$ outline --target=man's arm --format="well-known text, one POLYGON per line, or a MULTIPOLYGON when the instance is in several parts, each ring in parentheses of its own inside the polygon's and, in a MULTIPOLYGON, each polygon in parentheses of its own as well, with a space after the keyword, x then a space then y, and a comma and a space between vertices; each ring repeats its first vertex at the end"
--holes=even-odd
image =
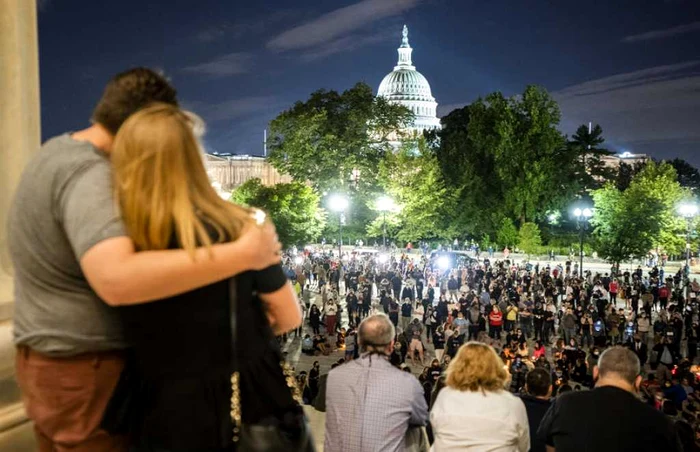
POLYGON ((185 250, 172 250, 136 252, 134 244, 128 235, 113 197, 109 161, 97 161, 81 169, 56 196, 56 208, 55 217, 61 224, 68 240, 88 282, 98 295, 110 305, 124 305, 141 303, 175 295, 222 280, 247 270, 261 270, 279 262, 279 258, 276 254, 280 248, 272 224, 261 227, 248 227, 236 242, 213 246, 210 251, 204 248, 197 250, 194 261, 185 250))
POLYGON ((210 250, 205 248, 197 249, 194 261, 185 250, 172 250, 136 252, 133 242, 127 237, 116 237, 100 241, 85 252, 80 261, 81 267, 91 287, 106 303, 113 306, 137 304, 173 296, 223 280, 248 270, 258 270, 279 263, 280 259, 278 252, 280 248, 273 226, 267 225, 261 228, 252 227, 235 242, 215 245, 210 250))
POLYGON ((409 425, 414 426, 425 426, 429 419, 429 414, 427 404, 425 398, 423 389, 415 378, 411 381, 413 388, 413 399, 411 405, 411 416, 409 421, 409 425))

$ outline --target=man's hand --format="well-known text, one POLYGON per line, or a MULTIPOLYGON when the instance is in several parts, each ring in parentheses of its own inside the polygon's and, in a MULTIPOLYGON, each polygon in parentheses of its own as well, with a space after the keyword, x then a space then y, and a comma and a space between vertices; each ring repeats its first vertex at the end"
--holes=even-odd
POLYGON ((278 238, 274 224, 267 222, 261 226, 251 225, 245 228, 237 241, 245 248, 248 261, 248 265, 251 270, 262 270, 276 264, 280 264, 282 246, 278 238))

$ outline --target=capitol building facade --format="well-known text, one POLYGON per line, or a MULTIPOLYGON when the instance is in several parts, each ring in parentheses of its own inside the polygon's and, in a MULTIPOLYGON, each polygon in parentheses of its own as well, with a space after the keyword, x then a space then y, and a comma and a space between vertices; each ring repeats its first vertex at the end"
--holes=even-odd
MULTIPOLYGON (((380 83, 377 94, 392 103, 403 105, 414 113, 414 122, 404 130, 398 131, 392 140, 398 144, 401 138, 419 135, 428 130, 441 128, 440 120, 437 116, 437 103, 431 92, 431 88, 426 78, 416 70, 412 60, 412 51, 408 39, 408 29, 404 24, 401 43, 398 49, 398 61, 393 71, 386 75, 380 83)), ((227 198, 234 189, 252 178, 259 178, 264 185, 270 185, 292 181, 289 176, 281 174, 263 157, 247 156, 225 156, 205 154, 205 166, 214 186, 222 197, 227 198)))
POLYGON ((413 112, 415 118, 413 123, 406 132, 410 134, 419 134, 426 130, 437 129, 441 127, 440 120, 437 116, 437 103, 431 92, 431 88, 426 78, 417 70, 412 61, 412 49, 409 44, 408 37, 408 28, 404 24, 401 44, 398 50, 398 61, 392 72, 386 75, 379 86, 377 95, 397 104, 403 105, 413 112))

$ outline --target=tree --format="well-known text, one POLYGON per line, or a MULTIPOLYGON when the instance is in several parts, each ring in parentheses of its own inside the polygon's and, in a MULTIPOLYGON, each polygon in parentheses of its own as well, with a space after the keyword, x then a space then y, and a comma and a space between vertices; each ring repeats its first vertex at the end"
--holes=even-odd
POLYGON ((503 248, 508 247, 513 247, 518 241, 519 236, 518 231, 512 221, 509 218, 503 217, 500 223, 500 226, 498 230, 496 235, 498 244, 503 248))
POLYGON ((689 199, 690 193, 688 189, 683 189, 677 181, 675 171, 670 164, 650 162, 638 174, 633 177, 627 189, 621 192, 613 183, 608 183, 602 188, 592 192, 595 208, 595 214, 591 221, 594 227, 595 247, 600 256, 611 262, 618 264, 623 261, 644 256, 652 249, 660 249, 672 254, 677 253, 684 243, 683 234, 686 225, 676 212, 678 204, 684 199, 689 199))
POLYGON ((576 171, 577 181, 581 194, 589 192, 587 190, 601 188, 605 182, 611 180, 615 175, 615 170, 604 163, 603 158, 614 154, 601 146, 604 142, 602 127, 597 124, 591 128, 586 125, 579 126, 575 133, 568 142, 569 152, 573 153, 576 157, 576 171))
POLYGON ((624 162, 621 162, 618 168, 617 175, 615 179, 615 184, 618 190, 623 191, 627 189, 631 183, 636 174, 637 174, 643 170, 647 163, 646 161, 640 161, 632 164, 628 164, 624 162))
POLYGON ((695 195, 700 194, 700 171, 694 166, 682 159, 677 158, 667 162, 676 170, 677 175, 677 179, 681 187, 690 188, 695 195))
POLYGON ((519 241, 518 245, 521 250, 528 255, 535 254, 539 252, 542 246, 540 230, 536 223, 526 222, 521 227, 518 236, 519 241))
POLYGON ((280 114, 270 123, 270 161, 277 169, 299 181, 308 181, 321 192, 350 186, 356 191, 375 191, 377 168, 383 158, 392 148, 391 142, 398 130, 413 120, 413 114, 405 107, 390 103, 382 97, 375 97, 371 88, 366 83, 360 83, 341 93, 334 91, 320 90, 313 93, 307 101, 295 103, 293 107, 280 114), (351 182, 352 170, 359 170, 359 181, 351 182))
POLYGON ((447 189, 436 157, 423 138, 412 141, 407 141, 394 153, 387 154, 379 167, 379 180, 386 193, 392 197, 401 209, 394 215, 400 226, 396 238, 405 242, 436 238, 449 238, 455 234, 451 227, 451 212, 455 199, 447 189))
POLYGON ((241 204, 262 209, 269 214, 276 227, 279 238, 282 244, 287 247, 294 245, 304 245, 318 239, 325 225, 326 219, 325 212, 319 207, 320 199, 318 195, 311 187, 298 182, 282 183, 271 186, 263 186, 260 179, 255 178, 248 181, 233 191, 231 201, 241 204))
POLYGON ((458 199, 456 222, 464 232, 478 236, 484 233, 493 234, 498 230, 503 217, 522 223, 541 219, 546 211, 560 207, 575 191, 571 182, 576 158, 567 152, 565 139, 558 129, 560 112, 557 104, 544 89, 529 85, 522 95, 506 99, 499 91, 451 113, 442 119, 443 129, 429 134, 448 188, 458 199))

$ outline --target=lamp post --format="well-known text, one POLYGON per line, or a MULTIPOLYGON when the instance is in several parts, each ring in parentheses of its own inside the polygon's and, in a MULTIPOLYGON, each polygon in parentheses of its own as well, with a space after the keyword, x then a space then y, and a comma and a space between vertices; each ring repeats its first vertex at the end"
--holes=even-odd
POLYGON ((693 203, 687 203, 679 205, 678 211, 681 216, 685 217, 687 222, 686 239, 686 254, 685 273, 687 277, 689 275, 690 265, 690 244, 691 222, 693 218, 697 215, 698 211, 698 206, 693 203))
POLYGON ((383 238, 383 246, 386 250, 387 243, 386 245, 386 215, 387 211, 391 211, 395 209, 395 204, 393 200, 387 196, 381 196, 377 201, 377 209, 383 213, 383 222, 382 226, 383 238))
POLYGON ((577 220, 577 227, 579 231, 580 247, 580 260, 579 273, 581 278, 583 279, 583 242, 585 230, 587 229, 589 220, 593 215, 592 209, 588 208, 576 208, 574 211, 574 215, 577 220))
POLYGON ((339 216, 339 240, 338 244, 339 248, 339 259, 343 258, 342 257, 342 228, 344 213, 348 206, 348 199, 342 195, 337 194, 331 196, 329 200, 329 206, 331 210, 338 212, 339 216))

